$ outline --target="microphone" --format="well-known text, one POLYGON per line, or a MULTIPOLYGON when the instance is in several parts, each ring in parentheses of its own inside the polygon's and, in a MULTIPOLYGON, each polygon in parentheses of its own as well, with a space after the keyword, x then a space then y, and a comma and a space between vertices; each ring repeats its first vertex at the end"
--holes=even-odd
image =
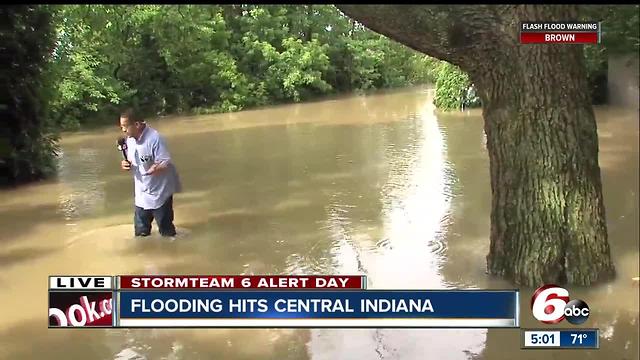
POLYGON ((126 140, 124 137, 120 137, 117 142, 117 149, 121 151, 122 153, 123 158, 128 161, 126 153, 127 147, 126 140))

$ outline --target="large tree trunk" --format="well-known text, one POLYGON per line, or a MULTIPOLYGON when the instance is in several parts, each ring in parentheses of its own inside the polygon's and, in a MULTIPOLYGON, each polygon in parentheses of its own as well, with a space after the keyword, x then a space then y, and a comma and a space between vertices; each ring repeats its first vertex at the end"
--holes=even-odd
POLYGON ((577 18, 576 8, 569 6, 352 6, 340 5, 341 11, 372 29, 424 53, 453 63, 469 74, 482 99, 490 167, 492 199, 490 252, 487 257, 487 267, 490 273, 508 278, 518 285, 535 286, 544 283, 564 283, 586 285, 609 278, 614 274, 607 236, 598 157, 597 129, 588 90, 581 45, 520 45, 518 39, 519 21, 556 21, 577 18))

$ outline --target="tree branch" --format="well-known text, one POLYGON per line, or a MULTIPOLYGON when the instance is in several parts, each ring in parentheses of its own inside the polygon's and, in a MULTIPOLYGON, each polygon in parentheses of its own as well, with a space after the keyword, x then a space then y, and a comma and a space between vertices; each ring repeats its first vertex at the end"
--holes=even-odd
POLYGON ((505 41, 499 36, 504 33, 503 19, 499 16, 500 6, 489 7, 482 5, 462 6, 430 5, 335 5, 343 13, 359 22, 371 30, 391 38, 413 49, 439 59, 444 60, 464 68, 473 68, 480 58, 487 59, 488 50, 505 41))

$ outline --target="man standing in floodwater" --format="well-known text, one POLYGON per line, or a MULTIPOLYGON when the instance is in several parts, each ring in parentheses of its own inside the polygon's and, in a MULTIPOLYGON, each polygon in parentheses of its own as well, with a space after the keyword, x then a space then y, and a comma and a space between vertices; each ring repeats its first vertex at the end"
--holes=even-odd
POLYGON ((128 171, 133 169, 134 181, 134 200, 135 204, 134 221, 135 236, 149 236, 154 217, 161 235, 171 237, 176 235, 176 230, 173 222, 174 218, 173 205, 173 194, 181 191, 181 186, 179 176, 175 167, 172 163, 169 152, 163 137, 154 129, 148 126, 143 119, 133 109, 129 109, 120 114, 120 128, 126 135, 127 153, 127 159, 121 161, 121 168, 128 171))

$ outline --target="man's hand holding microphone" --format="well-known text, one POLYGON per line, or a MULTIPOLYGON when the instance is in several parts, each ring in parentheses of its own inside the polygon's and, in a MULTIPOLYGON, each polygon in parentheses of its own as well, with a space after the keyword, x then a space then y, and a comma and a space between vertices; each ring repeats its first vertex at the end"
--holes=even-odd
POLYGON ((127 149, 126 138, 122 137, 121 136, 118 140, 117 145, 118 151, 119 149, 122 153, 123 159, 121 162, 121 167, 123 170, 127 170, 127 171, 131 169, 131 162, 127 160, 127 156, 126 153, 127 149))
MULTIPOLYGON (((131 169, 131 162, 127 158, 127 149, 126 138, 122 137, 118 139, 117 147, 122 153, 123 159, 121 162, 121 169, 128 171, 131 169)), ((164 162, 159 163, 155 163, 142 175, 156 175, 163 172, 168 166, 168 163, 164 162)))

